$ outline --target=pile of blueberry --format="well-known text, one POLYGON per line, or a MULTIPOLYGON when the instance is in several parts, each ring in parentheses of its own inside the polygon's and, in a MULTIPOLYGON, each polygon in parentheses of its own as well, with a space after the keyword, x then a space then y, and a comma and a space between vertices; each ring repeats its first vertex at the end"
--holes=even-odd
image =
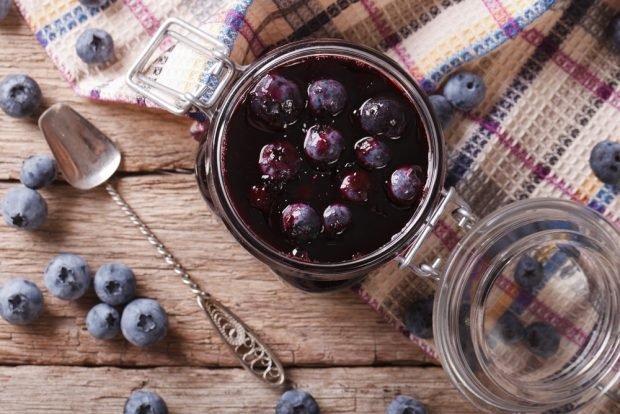
MULTIPOLYGON (((512 345, 524 341, 530 352, 543 358, 547 358, 553 355, 558 351, 560 344, 560 335, 553 326, 544 322, 533 322, 525 328, 516 315, 507 310, 498 320, 494 330, 497 335, 505 344, 512 345)), ((417 300, 409 304, 405 312, 405 324, 408 330, 416 336, 425 339, 433 338, 433 298, 417 300)), ((544 270, 542 264, 532 256, 524 255, 519 259, 514 272, 514 280, 524 291, 531 292, 540 285, 544 278, 544 270)), ((465 323, 466 318, 462 317, 461 323, 465 323)), ((469 312, 464 310, 463 314, 469 312)))
MULTIPOLYGON (((167 314, 156 300, 141 298, 136 299, 136 280, 133 271, 124 264, 104 264, 96 273, 94 279, 95 293, 102 302, 91 309, 86 318, 87 329, 92 336, 98 339, 113 339, 121 330, 124 337, 135 346, 148 347, 158 342, 166 335, 168 328, 167 314), (117 308, 126 305, 121 314, 117 308)), ((49 292, 61 300, 74 301, 82 297, 91 285, 90 267, 82 257, 74 254, 60 254, 50 261, 44 273, 44 282, 49 292)), ((25 325, 34 322, 42 312, 44 303, 41 291, 33 282, 22 279, 10 279, 0 291, 0 316, 11 324, 25 325)))
POLYGON ((44 224, 46 220, 48 212, 48 207, 47 203, 37 190, 50 185, 56 178, 58 171, 56 161, 52 157, 44 155, 36 155, 28 158, 23 162, 21 170, 20 179, 22 183, 25 187, 12 189, 5 196, 2 202, 2 212, 5 223, 10 226, 20 229, 31 230, 35 230, 44 224))
MULTIPOLYGON (((282 395, 276 406, 276 414, 320 414, 320 409, 316 401, 311 394, 301 390, 289 390, 282 395)), ((427 414, 428 412, 426 408, 421 402, 414 398, 400 395, 396 397, 387 408, 386 414, 427 414)))
MULTIPOLYGON (((17 74, 5 77, 0 83, 0 107, 7 115, 17 118, 22 118, 36 115, 42 101, 42 92, 37 82, 28 75, 17 74)), ((110 34, 104 30, 96 28, 88 28, 82 32, 76 41, 75 49, 78 56, 82 61, 90 65, 99 65, 107 63, 113 59, 114 43, 110 34)), ((8 15, 12 4, 12 0, 0 0, 0 21, 8 15)), ((107 4, 109 0, 80 0, 81 4, 87 7, 101 7, 107 4)))
MULTIPOLYGON (((553 326, 544 322, 534 322, 525 327, 514 313, 507 311, 498 319, 495 329, 495 332, 502 341, 509 345, 514 345, 524 341, 528 349, 534 354, 542 358, 548 358, 555 354, 559 348, 561 339, 559 334, 553 326)), ((535 257, 528 255, 524 255, 518 260, 514 273, 514 282, 527 292, 532 292, 543 282, 544 276, 544 269, 542 265, 535 257)))
MULTIPOLYGON (((293 389, 285 392, 278 401, 275 410, 275 414, 320 414, 320 409, 318 404, 312 395, 302 390, 293 389)), ((166 403, 158 393, 140 390, 132 393, 126 401, 123 414, 168 414, 168 409, 166 403)), ((390 403, 385 414, 428 414, 426 407, 418 400, 412 397, 399 395, 390 403)))
POLYGON ((446 82, 443 88, 443 94, 438 94, 429 96, 430 101, 441 125, 444 129, 448 128, 453 118, 455 109, 467 112, 473 109, 482 102, 486 93, 486 87, 481 77, 475 73, 464 71, 452 75, 446 82))

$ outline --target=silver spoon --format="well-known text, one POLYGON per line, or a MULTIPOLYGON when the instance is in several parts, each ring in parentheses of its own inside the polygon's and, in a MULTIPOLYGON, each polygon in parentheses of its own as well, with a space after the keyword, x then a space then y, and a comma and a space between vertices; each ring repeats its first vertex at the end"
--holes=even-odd
POLYGON ((227 308, 215 300, 211 295, 200 288, 178 261, 107 180, 114 174, 120 164, 121 156, 119 149, 110 139, 87 120, 66 104, 58 103, 46 110, 39 119, 39 126, 56 159, 63 176, 70 185, 81 190, 88 190, 105 183, 105 189, 130 220, 140 231, 163 259, 190 289, 195 296, 198 304, 208 317, 216 329, 238 359, 243 367, 268 384, 274 386, 284 385, 285 379, 284 369, 275 354, 235 315, 227 308))

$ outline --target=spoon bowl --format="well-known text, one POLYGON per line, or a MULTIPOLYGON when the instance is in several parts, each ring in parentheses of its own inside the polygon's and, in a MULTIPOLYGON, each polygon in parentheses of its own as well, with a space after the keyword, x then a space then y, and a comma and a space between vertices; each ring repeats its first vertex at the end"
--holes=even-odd
POLYGON ((121 154, 116 144, 112 141, 102 132, 68 105, 63 103, 57 103, 46 110, 39 118, 39 126, 58 164, 59 168, 67 182, 72 186, 81 190, 89 190, 103 184, 113 175, 120 165, 121 154))

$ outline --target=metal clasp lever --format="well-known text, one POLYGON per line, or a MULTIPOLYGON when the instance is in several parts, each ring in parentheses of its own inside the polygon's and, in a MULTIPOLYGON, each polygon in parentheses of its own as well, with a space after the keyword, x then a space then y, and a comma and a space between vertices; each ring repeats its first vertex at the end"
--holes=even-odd
POLYGON ((208 114, 210 110, 217 102, 220 96, 233 77, 236 71, 242 69, 228 57, 229 51, 227 46, 214 37, 183 21, 175 18, 169 18, 162 25, 130 69, 126 77, 126 82, 132 89, 173 114, 180 115, 186 114, 191 110, 196 108, 208 114), (217 84, 209 98, 205 100, 201 99, 209 89, 210 85, 205 83, 194 93, 176 90, 145 76, 144 72, 147 66, 163 42, 168 39, 173 39, 179 43, 187 45, 197 52, 211 59, 212 63, 207 73, 217 84))
POLYGON ((430 277, 436 280, 440 280, 441 268, 443 263, 443 259, 439 257, 435 258, 430 264, 424 263, 419 265, 412 262, 440 219, 448 212, 457 222, 458 226, 469 231, 477 220, 470 208, 458 194, 453 187, 442 193, 443 199, 439 204, 431 216, 427 220, 422 229, 421 233, 405 252, 402 256, 397 257, 400 269, 408 268, 420 277, 430 277))

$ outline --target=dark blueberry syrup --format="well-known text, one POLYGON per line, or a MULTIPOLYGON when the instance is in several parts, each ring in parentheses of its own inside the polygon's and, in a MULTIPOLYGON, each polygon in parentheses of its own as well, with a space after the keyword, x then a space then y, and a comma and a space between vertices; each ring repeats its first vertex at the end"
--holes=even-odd
MULTIPOLYGON (((237 212, 256 236, 272 247, 299 260, 326 263, 342 262, 367 255, 389 242, 408 222, 419 204, 419 200, 409 205, 397 205, 388 197, 387 187, 391 174, 398 168, 405 166, 418 166, 424 175, 427 171, 428 159, 428 145, 418 115, 406 96, 386 77, 371 67, 352 59, 326 56, 309 58, 276 68, 269 75, 282 77, 297 84, 305 103, 294 123, 282 128, 274 128, 264 124, 251 112, 251 93, 243 99, 234 110, 226 132, 223 155, 224 177, 228 193, 237 212), (389 147, 390 159, 384 167, 369 170, 359 163, 355 153, 355 143, 371 135, 362 129, 359 117, 359 109, 369 98, 380 98, 396 101, 404 112, 394 117, 399 123, 405 116, 406 125, 400 137, 375 136, 389 147), (325 208, 332 204, 342 204, 350 209, 351 219, 344 232, 337 234, 324 230, 312 240, 297 240, 287 237, 282 227, 282 213, 287 206, 300 202, 311 207, 321 219, 325 208), (285 142, 292 144, 299 154, 299 168, 294 177, 286 180, 269 180, 259 169, 259 156, 264 145, 285 142), (316 125, 328 126, 338 131, 344 139, 344 149, 335 163, 323 164, 312 162, 303 148, 308 129, 316 125), (307 107, 308 87, 311 83, 322 79, 336 80, 344 86, 346 93, 346 102, 343 110, 334 115, 327 113, 316 115, 307 107), (360 169, 370 177, 370 189, 366 202, 353 202, 344 197, 340 187, 344 176, 360 169), (257 204, 257 187, 269 192, 269 198, 262 192, 257 204), (265 200, 272 204, 265 207, 265 200)), ((273 102, 267 102, 261 110, 284 111, 287 105, 274 106, 273 102)), ((421 176, 420 180, 422 188, 427 177, 421 176)))

